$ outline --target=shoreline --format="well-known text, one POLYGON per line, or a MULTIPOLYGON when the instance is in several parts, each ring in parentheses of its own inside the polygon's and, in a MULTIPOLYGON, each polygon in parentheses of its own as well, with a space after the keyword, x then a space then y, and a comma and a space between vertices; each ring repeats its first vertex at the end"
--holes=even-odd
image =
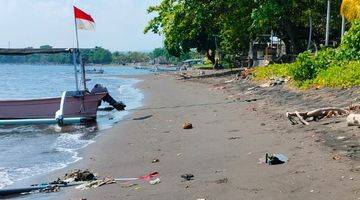
MULTIPOLYGON (((335 123, 338 119, 330 119, 307 126, 290 126, 283 116, 284 107, 289 106, 297 107, 306 106, 302 100, 296 101, 300 94, 286 94, 275 88, 261 89, 245 94, 251 86, 245 82, 240 84, 224 84, 224 81, 233 78, 228 76, 190 81, 178 80, 176 76, 168 75, 147 75, 140 84, 146 98, 142 108, 132 113, 133 118, 149 117, 142 120, 127 120, 119 123, 87 148, 81 151, 83 159, 66 169, 89 169, 102 177, 134 177, 155 171, 160 172, 161 184, 151 185, 145 182, 136 182, 139 188, 127 187, 128 183, 118 183, 84 191, 68 188, 56 193, 39 195, 33 197, 47 199, 162 199, 233 199, 240 196, 247 199, 357 199, 358 195, 359 174, 353 170, 359 163, 344 157, 340 160, 333 160, 333 155, 339 153, 327 145, 327 141, 321 136, 331 136, 321 132, 333 131, 335 135, 342 124, 335 123), (273 166, 258 163, 265 153, 282 153, 290 159, 285 165, 273 166), (194 174, 194 180, 184 182, 179 176, 186 173, 194 174), (186 121, 193 123, 195 129, 182 131, 181 126, 186 121), (255 98, 258 100, 247 102, 243 100, 255 98), (159 159, 159 163, 151 163, 155 159, 159 159)), ((66 170, 58 171, 47 178, 51 180, 64 174, 66 170)), ((336 102, 333 98, 327 103, 336 102)), ((354 129, 350 133, 358 131, 354 129)))
MULTIPOLYGON (((89 143, 82 147, 78 149, 73 150, 76 155, 74 155, 77 159, 76 161, 65 164, 66 166, 43 173, 35 175, 31 177, 23 178, 25 179, 15 181, 15 182, 8 186, 8 188, 23 187, 27 187, 33 184, 36 184, 53 181, 62 176, 66 173, 74 166, 79 162, 83 161, 83 156, 87 150, 87 148, 91 148, 90 146, 95 143, 99 138, 104 136, 109 131, 123 121, 131 119, 132 111, 140 108, 144 106, 145 96, 142 90, 140 95, 144 95, 140 103, 141 105, 134 108, 130 109, 130 111, 125 110, 126 114, 121 117, 120 120, 114 123, 109 127, 103 127, 103 129, 96 132, 96 136, 89 141, 89 143)), ((143 80, 140 78, 147 75, 116 75, 116 77, 121 78, 132 79, 136 81, 130 86, 137 90, 140 88, 138 86, 143 80)), ((22 199, 36 199, 41 197, 35 197, 31 195, 21 196, 13 198, 15 199, 19 198, 22 199)), ((103 124, 103 126, 107 126, 109 125, 103 124)))

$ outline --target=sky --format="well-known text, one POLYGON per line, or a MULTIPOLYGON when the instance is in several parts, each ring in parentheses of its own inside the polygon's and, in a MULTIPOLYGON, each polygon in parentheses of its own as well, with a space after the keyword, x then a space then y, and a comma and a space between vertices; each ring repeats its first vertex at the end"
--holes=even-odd
POLYGON ((147 14, 146 10, 148 6, 157 4, 160 0, 0 0, 0 48, 8 48, 10 42, 10 48, 38 47, 42 45, 50 45, 56 47, 65 47, 63 48, 75 47, 76 43, 74 27, 73 4, 91 15, 96 23, 96 28, 95 32, 79 30, 79 37, 80 47, 85 48, 89 48, 99 46, 115 51, 149 51, 157 47, 161 47, 163 40, 161 36, 150 33, 145 35, 143 31, 147 21, 151 19, 151 15, 147 14))

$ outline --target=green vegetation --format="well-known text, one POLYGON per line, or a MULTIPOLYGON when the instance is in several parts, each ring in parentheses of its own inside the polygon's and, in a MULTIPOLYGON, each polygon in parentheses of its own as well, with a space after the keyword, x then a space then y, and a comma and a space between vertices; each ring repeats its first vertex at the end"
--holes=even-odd
POLYGON ((341 66, 337 65, 331 66, 326 70, 321 72, 314 81, 313 84, 314 85, 332 87, 341 87, 345 88, 355 86, 359 86, 360 84, 360 62, 358 61, 349 61, 351 62, 345 64, 341 66))
POLYGON ((190 50, 189 52, 185 53, 182 54, 178 57, 172 55, 164 48, 155 48, 149 55, 150 59, 157 63, 162 64, 180 64, 180 62, 190 59, 191 59, 201 58, 201 54, 200 56, 196 51, 190 50))
POLYGON ((114 52, 112 56, 112 62, 116 64, 123 64, 121 65, 136 63, 146 63, 150 61, 150 57, 149 57, 148 53, 140 52, 128 52, 124 53, 118 52, 114 52))
POLYGON ((286 77, 292 80, 295 85, 301 88, 307 88, 313 86, 322 87, 326 86, 331 87, 348 87, 360 85, 360 20, 358 20, 353 22, 351 28, 343 37, 341 45, 336 49, 325 48, 313 54, 306 52, 299 54, 296 61, 290 64, 271 65, 267 67, 260 67, 255 69, 254 73, 257 80, 270 79, 276 77, 286 77))
MULTIPOLYGON (((68 54, 63 54, 45 55, 33 54, 35 55, 21 56, 0 56, 0 63, 18 63, 39 64, 71 64, 72 62, 72 55, 68 54)), ((84 59, 85 59, 87 63, 100 64, 108 64, 112 63, 112 53, 108 50, 104 49, 100 47, 95 47, 94 49, 90 50, 81 50, 82 55, 84 59)), ((48 45, 44 45, 39 48, 46 49, 50 49, 53 47, 48 45)))
MULTIPOLYGON (((313 86, 349 87, 359 85, 360 57, 360 22, 355 20, 360 18, 360 0, 331 1, 330 36, 329 40, 334 42, 334 46, 341 45, 335 49, 320 46, 325 43, 326 15, 327 0, 311 1, 285 0, 258 0, 254 1, 244 0, 162 0, 158 5, 152 6, 147 10, 154 15, 145 29, 145 33, 150 32, 163 35, 165 39, 164 44, 170 55, 178 57, 194 49, 206 56, 213 65, 217 56, 222 62, 230 66, 240 66, 249 56, 250 44, 258 38, 272 33, 281 39, 285 44, 287 57, 292 58, 297 57, 294 63, 286 64, 274 64, 267 67, 260 67, 255 69, 254 73, 257 80, 269 79, 277 77, 287 77, 296 87, 305 88, 313 86), (341 23, 340 6, 341 12, 352 23, 344 28, 351 28, 345 37, 341 38, 341 23), (309 41, 309 30, 311 30, 311 41, 309 41)), ((211 66, 207 65, 204 69, 211 66)))
POLYGON ((255 75, 254 79, 260 81, 278 78, 281 77, 287 78, 291 77, 291 75, 290 70, 292 65, 290 64, 274 64, 272 65, 271 65, 263 67, 259 67, 254 70, 254 75, 255 75))
MULTIPOLYGON (((313 32, 312 42, 318 46, 324 43, 325 21, 327 0, 311 1, 287 0, 210 0, 162 0, 158 5, 149 7, 148 11, 156 16, 148 23, 144 31, 163 35, 165 39, 164 44, 170 54, 177 57, 195 48, 199 53, 207 56, 210 61, 214 64, 216 56, 233 65, 239 63, 248 56, 250 42, 259 36, 265 34, 270 34, 271 30, 276 35, 282 39, 286 45, 287 54, 297 54, 306 50, 308 41, 309 26, 311 20, 312 24, 313 32)), ((340 41, 341 19, 339 13, 340 1, 332 1, 332 12, 331 21, 330 39, 336 41, 340 41)))

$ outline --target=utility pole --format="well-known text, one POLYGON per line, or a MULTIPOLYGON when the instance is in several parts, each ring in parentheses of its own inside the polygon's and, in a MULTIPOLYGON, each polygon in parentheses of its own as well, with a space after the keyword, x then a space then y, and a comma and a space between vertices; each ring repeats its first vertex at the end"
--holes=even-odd
POLYGON ((215 48, 216 54, 214 55, 218 55, 219 60, 221 57, 221 53, 219 49, 218 42, 218 35, 213 35, 214 37, 215 44, 215 48))
POLYGON ((329 44, 329 39, 330 23, 330 16, 331 4, 331 0, 328 0, 327 3, 327 11, 326 26, 326 33, 325 42, 325 46, 328 46, 329 44))
POLYGON ((345 28, 346 24, 346 20, 343 14, 342 16, 342 24, 341 35, 342 37, 345 33, 345 30, 346 26, 345 28))
POLYGON ((308 43, 307 50, 310 50, 312 42, 312 35, 313 29, 312 18, 313 17, 309 16, 309 26, 310 26, 309 30, 309 34, 308 43))
POLYGON ((11 45, 10 41, 8 41, 8 49, 10 49, 11 45))

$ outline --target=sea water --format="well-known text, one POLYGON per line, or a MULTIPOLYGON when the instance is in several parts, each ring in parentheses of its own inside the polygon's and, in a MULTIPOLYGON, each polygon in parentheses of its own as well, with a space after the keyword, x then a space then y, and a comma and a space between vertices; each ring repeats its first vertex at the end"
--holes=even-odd
MULTIPOLYGON (((0 188, 6 187, 18 181, 65 167, 69 164, 73 163, 81 159, 78 154, 78 150, 85 147, 93 142, 100 130, 111 128, 113 124, 119 121, 128 113, 127 111, 119 112, 114 110, 110 112, 98 112, 98 119, 96 123, 92 124, 61 127, 54 125, 18 126, 0 126, 0 188)), ((15 99, 25 99, 51 97, 59 97, 64 90, 75 90, 75 79, 73 66, 30 65, 0 65, 0 100, 15 99)), ((111 95, 117 100, 121 100, 127 105, 127 109, 134 109, 141 106, 144 97, 140 90, 134 86, 141 80, 130 78, 123 78, 118 75, 137 75, 151 73, 145 69, 139 70, 132 67, 108 67, 103 67, 105 74, 88 74, 86 78, 91 79, 88 83, 88 88, 92 88, 95 84, 100 83, 107 87, 111 95)))

